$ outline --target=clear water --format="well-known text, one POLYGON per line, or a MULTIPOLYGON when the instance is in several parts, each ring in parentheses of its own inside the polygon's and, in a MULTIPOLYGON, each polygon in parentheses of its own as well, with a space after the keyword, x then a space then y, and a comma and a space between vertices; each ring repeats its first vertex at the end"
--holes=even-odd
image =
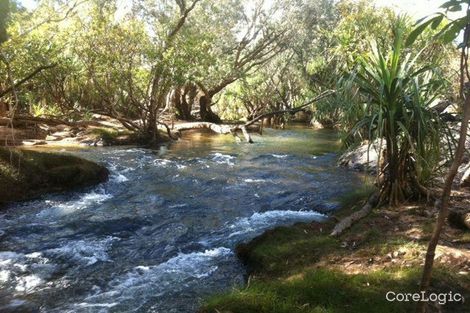
POLYGON ((126 147, 100 148, 64 151, 107 165, 111 172, 110 180, 96 187, 78 192, 46 196, 38 200, 14 205, 0 213, 0 312, 196 312, 201 300, 211 294, 244 284, 245 270, 232 251, 238 242, 246 241, 277 225, 287 225, 300 221, 323 220, 326 213, 338 207, 337 198, 363 182, 356 174, 335 166, 338 141, 334 133, 296 128, 285 131, 268 130, 262 137, 254 136, 255 144, 239 143, 230 136, 219 136, 197 133, 158 151, 126 147))

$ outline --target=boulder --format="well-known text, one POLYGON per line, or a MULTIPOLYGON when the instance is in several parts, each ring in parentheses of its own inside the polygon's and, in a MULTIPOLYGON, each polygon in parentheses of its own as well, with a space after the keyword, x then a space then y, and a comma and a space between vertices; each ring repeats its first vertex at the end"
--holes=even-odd
POLYGON ((360 145, 347 151, 340 157, 338 162, 340 166, 347 167, 351 169, 361 171, 365 171, 371 173, 376 173, 379 156, 379 150, 383 151, 385 148, 385 140, 382 144, 382 149, 380 149, 380 140, 376 140, 373 144, 366 141, 360 145))
POLYGON ((470 230, 470 212, 468 209, 464 210, 461 209, 459 210, 452 209, 449 211, 448 220, 449 223, 452 227, 466 230, 470 230))
POLYGON ((28 200, 50 192, 61 192, 94 185, 107 180, 108 176, 108 171, 105 167, 90 161, 70 155, 66 155, 54 153, 49 153, 0 147, 0 186, 0 206, 10 202, 28 200))
POLYGON ((461 176, 460 181, 460 187, 467 188, 465 187, 470 187, 470 163, 467 163, 459 169, 460 171, 461 176))

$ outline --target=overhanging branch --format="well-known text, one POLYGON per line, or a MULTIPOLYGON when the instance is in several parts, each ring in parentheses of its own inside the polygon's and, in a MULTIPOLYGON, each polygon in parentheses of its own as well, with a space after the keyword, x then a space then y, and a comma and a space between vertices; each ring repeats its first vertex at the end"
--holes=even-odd
POLYGON ((330 96, 334 94, 336 92, 332 90, 329 90, 324 92, 318 96, 304 104, 298 107, 292 109, 276 111, 267 113, 260 115, 257 117, 246 123, 245 126, 246 127, 250 126, 259 121, 267 117, 278 115, 282 114, 291 113, 291 114, 296 113, 302 110, 309 105, 313 104, 313 103, 330 96))
POLYGON ((44 70, 52 68, 56 66, 58 64, 51 64, 49 65, 41 66, 37 68, 28 75, 14 84, 14 85, 2 91, 0 91, 0 98, 1 98, 8 94, 22 85, 44 70))

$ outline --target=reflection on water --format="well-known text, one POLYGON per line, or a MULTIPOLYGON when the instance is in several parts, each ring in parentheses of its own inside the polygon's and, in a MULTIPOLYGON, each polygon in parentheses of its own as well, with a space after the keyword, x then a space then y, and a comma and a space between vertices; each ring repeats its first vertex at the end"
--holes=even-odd
POLYGON ((255 144, 239 143, 231 136, 216 136, 195 132, 168 147, 155 151, 140 148, 120 147, 76 150, 69 153, 104 163, 112 173, 109 181, 94 188, 80 192, 46 196, 42 199, 12 206, 2 213, 0 220, 0 312, 195 312, 201 299, 208 295, 243 283, 244 270, 232 251, 237 242, 248 240, 270 228, 299 221, 322 220, 328 212, 337 208, 338 204, 334 199, 361 183, 356 174, 335 167, 335 151, 338 147, 336 134, 299 128, 285 131, 266 130, 264 136, 254 136, 255 144))

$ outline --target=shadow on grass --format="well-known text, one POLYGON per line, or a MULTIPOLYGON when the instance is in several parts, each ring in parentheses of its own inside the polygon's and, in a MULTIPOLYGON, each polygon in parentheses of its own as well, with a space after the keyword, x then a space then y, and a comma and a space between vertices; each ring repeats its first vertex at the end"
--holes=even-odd
POLYGON ((369 274, 349 275, 339 272, 322 269, 314 269, 306 272, 300 277, 289 280, 281 280, 268 282, 257 282, 244 290, 238 290, 226 295, 217 296, 210 301, 202 312, 229 312, 259 313, 263 312, 270 313, 321 312, 346 312, 351 313, 358 312, 408 312, 413 310, 413 304, 408 303, 388 302, 385 297, 386 293, 391 290, 402 292, 411 292, 416 289, 417 272, 409 271, 402 271, 399 276, 395 273, 377 272, 369 274))
MULTIPOLYGON (((292 227, 280 227, 268 232, 248 243, 239 246, 237 252, 252 274, 248 288, 236 289, 231 292, 211 297, 200 312, 262 313, 329 312, 333 313, 378 312, 414 312, 415 304, 410 302, 388 302, 385 297, 388 291, 403 293, 413 293, 418 291, 421 272, 419 257, 413 256, 412 251, 418 243, 410 242, 409 238, 397 236, 390 239, 383 230, 388 226, 381 224, 371 224, 366 219, 353 226, 346 236, 335 238, 328 236, 330 224, 298 224, 292 227), (381 264, 373 269, 368 267, 367 260, 377 255, 383 256, 404 246, 410 248, 406 256, 414 258, 414 262, 406 266, 389 264, 385 266, 381 264), (353 259, 357 259, 363 266, 361 272, 349 273, 347 268, 340 270, 333 267, 329 268, 329 264, 340 264, 353 255, 353 259), (355 240, 359 243, 355 246, 344 246, 344 240, 355 240)), ((465 298, 470 299, 470 290, 464 286, 470 282, 460 276, 451 269, 438 266, 433 275, 432 292, 460 292, 465 298)), ((468 312, 468 304, 448 303, 441 312, 468 312)), ((394 220, 389 220, 390 228, 394 225, 394 220)))
MULTIPOLYGON (((245 289, 232 291, 231 293, 219 295, 211 298, 200 312, 205 313, 213 312, 252 313, 305 313, 309 312, 316 313, 353 313, 378 312, 382 313, 393 312, 401 313, 406 312, 414 312, 415 302, 390 302, 386 300, 386 294, 390 291, 397 293, 412 293, 417 291, 420 274, 420 269, 413 268, 411 269, 398 269, 386 271, 378 271, 365 274, 357 274, 351 275, 336 271, 324 269, 314 269, 306 271, 301 275, 288 280, 257 281, 245 289)), ((447 272, 437 270, 435 276, 442 284, 442 292, 456 292, 455 288, 447 289, 451 283, 452 276, 448 276, 447 272)), ((468 312, 468 304, 456 303, 448 303, 442 312, 468 312)))

